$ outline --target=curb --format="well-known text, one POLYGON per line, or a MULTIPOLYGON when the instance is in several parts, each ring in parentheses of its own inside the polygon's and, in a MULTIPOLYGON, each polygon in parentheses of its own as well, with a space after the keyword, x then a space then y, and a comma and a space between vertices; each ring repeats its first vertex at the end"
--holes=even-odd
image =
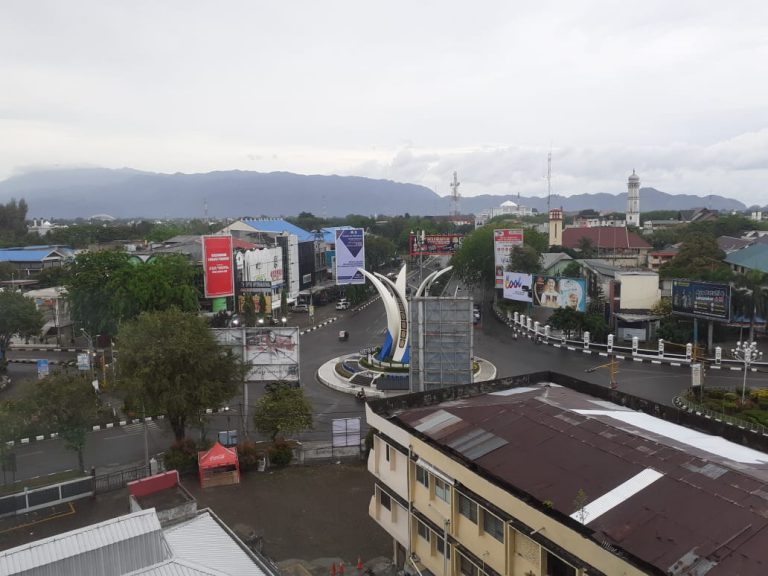
POLYGON ((303 335, 321 328, 338 320, 338 317, 332 317, 312 327, 306 329, 302 331, 300 331, 300 335, 303 335))

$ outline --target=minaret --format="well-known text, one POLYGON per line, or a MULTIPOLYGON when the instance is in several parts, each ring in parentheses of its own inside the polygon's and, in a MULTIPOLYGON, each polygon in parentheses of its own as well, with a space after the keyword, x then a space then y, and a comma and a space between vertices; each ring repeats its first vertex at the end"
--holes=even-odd
POLYGON ((563 215, 562 209, 551 209, 549 212, 549 246, 562 246, 563 215))
POLYGON ((633 169, 633 174, 629 176, 628 181, 627 209, 626 216, 626 222, 627 226, 631 226, 640 227, 639 194, 640 180, 633 169))

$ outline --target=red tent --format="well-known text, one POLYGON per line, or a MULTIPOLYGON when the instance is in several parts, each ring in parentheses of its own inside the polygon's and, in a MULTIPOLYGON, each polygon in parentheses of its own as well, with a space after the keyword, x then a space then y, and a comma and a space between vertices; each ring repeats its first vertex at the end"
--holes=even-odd
POLYGON ((239 464, 236 448, 227 448, 217 442, 207 451, 198 452, 198 460, 201 486, 204 488, 211 486, 234 484, 239 483, 239 464))

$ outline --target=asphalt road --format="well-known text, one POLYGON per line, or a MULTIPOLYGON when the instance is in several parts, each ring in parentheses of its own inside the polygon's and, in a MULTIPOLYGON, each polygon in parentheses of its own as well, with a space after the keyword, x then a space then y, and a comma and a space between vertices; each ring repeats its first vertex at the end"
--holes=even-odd
MULTIPOLYGON (((330 305, 317 309, 316 324, 331 316, 339 316, 338 321, 301 336, 300 344, 302 384, 315 410, 314 428, 300 435, 301 441, 330 441, 332 421, 338 418, 363 417, 363 406, 352 396, 328 388, 316 381, 316 373, 319 366, 330 358, 353 352, 382 342, 386 318, 383 307, 378 300, 362 310, 337 311, 330 305), (350 338, 345 343, 337 339, 338 330, 349 330, 350 338)), ((560 372, 607 387, 610 379, 607 370, 599 369, 591 373, 584 371, 605 362, 605 358, 534 344, 526 339, 514 340, 510 329, 485 309, 480 324, 475 327, 474 354, 496 364, 498 377, 548 370, 560 372)), ((690 385, 690 368, 629 362, 619 363, 618 381, 620 390, 666 404, 690 385)), ((144 427, 140 423, 124 427, 90 433, 85 454, 86 467, 94 466, 101 470, 144 460, 144 427)), ((77 456, 65 448, 60 440, 45 440, 16 448, 19 478, 26 478, 76 467, 77 456)), ((230 413, 214 415, 208 425, 208 430, 242 429, 242 397, 232 399, 230 413)), ((150 455, 161 452, 173 441, 172 436, 163 422, 151 422, 147 428, 147 442, 150 455)), ((709 386, 741 387, 742 372, 711 371, 706 375, 705 384, 709 386)), ((252 406, 263 393, 263 383, 249 383, 248 388, 248 405, 252 406)), ((768 373, 749 373, 748 385, 768 387, 768 373)), ((35 366, 13 365, 11 373, 35 379, 35 366)), ((307 326, 310 319, 303 317, 297 320, 307 326)), ((252 424, 249 420, 248 427, 253 437, 252 424)))

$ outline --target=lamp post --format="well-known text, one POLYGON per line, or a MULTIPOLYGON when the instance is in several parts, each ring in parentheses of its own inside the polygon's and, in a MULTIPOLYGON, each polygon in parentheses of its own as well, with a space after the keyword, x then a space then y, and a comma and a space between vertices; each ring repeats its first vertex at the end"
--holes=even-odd
POLYGON ((92 380, 93 378, 93 340, 89 333, 83 328, 80 328, 81 333, 87 338, 88 344, 88 358, 89 372, 92 380))
POLYGON ((286 316, 282 316, 281 319, 282 326, 284 327, 286 326, 287 320, 286 316))
POLYGON ((742 389, 742 396, 741 401, 743 405, 745 401, 747 373, 750 368, 752 363, 759 360, 762 356, 763 352, 757 350, 757 343, 754 341, 738 341, 735 348, 731 350, 733 356, 738 360, 742 361, 744 365, 744 369, 742 389))
POLYGON ((228 448, 231 444, 231 440, 230 419, 230 407, 225 405, 224 410, 227 416, 227 432, 226 439, 227 437, 226 444, 228 448))

